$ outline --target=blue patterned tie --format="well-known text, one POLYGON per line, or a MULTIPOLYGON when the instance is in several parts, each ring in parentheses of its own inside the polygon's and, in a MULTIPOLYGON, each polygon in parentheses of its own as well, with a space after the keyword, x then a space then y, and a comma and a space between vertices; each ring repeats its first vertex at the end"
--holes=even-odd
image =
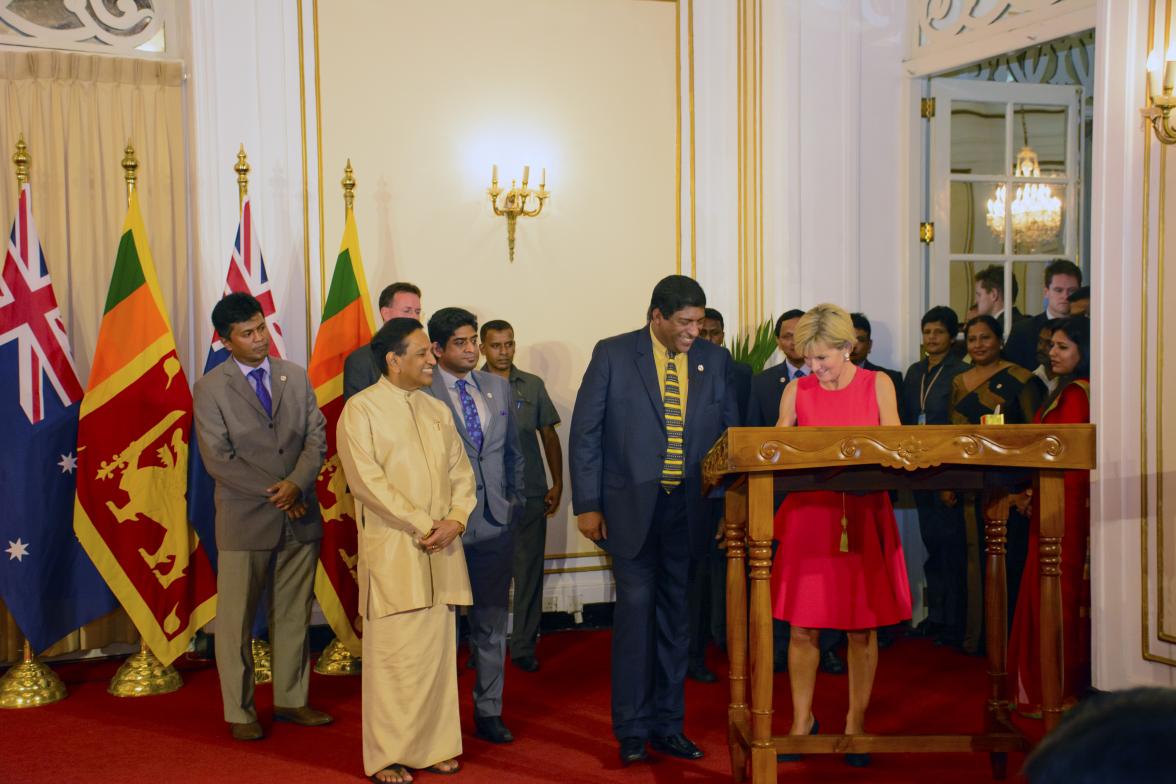
POLYGON ((248 373, 252 381, 255 392, 262 406, 267 414, 272 417, 272 399, 270 393, 266 387, 264 382, 266 370, 260 367, 248 373))
POLYGON ((477 451, 481 451, 483 444, 484 436, 476 405, 468 389, 468 381, 459 379, 455 382, 461 402, 466 429, 470 439, 477 451))

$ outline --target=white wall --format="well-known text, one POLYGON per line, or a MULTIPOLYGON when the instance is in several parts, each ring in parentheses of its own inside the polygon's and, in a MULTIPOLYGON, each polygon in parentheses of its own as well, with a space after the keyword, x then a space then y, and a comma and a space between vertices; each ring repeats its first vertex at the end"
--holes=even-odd
POLYGON ((255 223, 291 360, 305 366, 308 354, 304 260, 302 148, 300 113, 297 6, 280 0, 241 0, 231 3, 191 3, 192 44, 190 85, 194 132, 192 148, 193 252, 193 312, 196 323, 196 346, 188 373, 193 380, 201 374, 213 331, 207 314, 222 294, 239 218, 238 187, 233 169, 240 144, 244 144, 251 168, 249 189, 255 223))
MULTIPOLYGON (((1100 0, 1097 20, 1093 168, 1093 203, 1091 208, 1094 363, 1092 418, 1098 426, 1098 470, 1093 474, 1091 552, 1094 684, 1101 690, 1147 684, 1176 685, 1176 668, 1144 658, 1149 655, 1176 661, 1176 647, 1156 640, 1155 564, 1149 564, 1150 585, 1142 586, 1141 446, 1147 448, 1149 489, 1153 492, 1156 484, 1154 454, 1157 444, 1148 439, 1148 410, 1141 421, 1140 384, 1147 385, 1152 407, 1155 399, 1154 362, 1156 339, 1154 302, 1147 331, 1148 355, 1142 350, 1141 291, 1156 291, 1154 275, 1157 219, 1158 146, 1140 122, 1147 49, 1147 2, 1143 0, 1100 0), (1150 201, 1143 198, 1143 145, 1153 146, 1150 201), (1141 256, 1143 215, 1150 215, 1150 253, 1141 256), (1148 613, 1148 633, 1143 629, 1143 613, 1148 613), (1145 263, 1151 276, 1143 276, 1145 263)), ((1153 509, 1148 530, 1150 559, 1154 559, 1156 522, 1153 509)))
MULTIPOLYGON (((372 297, 394 280, 409 280, 422 287, 425 316, 447 306, 466 307, 485 321, 502 318, 515 326, 518 367, 541 375, 565 425, 559 430, 565 444, 575 396, 594 344, 604 337, 641 327, 655 281, 676 271, 676 27, 674 5, 623 0, 518 0, 475 3, 451 0, 426 3, 357 1, 321 9, 318 17, 328 280, 344 217, 337 179, 346 158, 351 159, 358 182, 355 212, 372 297), (515 260, 508 259, 505 219, 493 216, 486 193, 494 163, 505 188, 530 164, 532 189, 546 166, 551 197, 540 216, 518 220, 515 260)), ((565 481, 564 505, 548 527, 547 553, 577 557, 548 559, 554 569, 603 567, 595 547, 580 535, 571 514, 569 482, 565 481)), ((551 581, 578 585, 601 578, 601 574, 570 571, 551 581)))

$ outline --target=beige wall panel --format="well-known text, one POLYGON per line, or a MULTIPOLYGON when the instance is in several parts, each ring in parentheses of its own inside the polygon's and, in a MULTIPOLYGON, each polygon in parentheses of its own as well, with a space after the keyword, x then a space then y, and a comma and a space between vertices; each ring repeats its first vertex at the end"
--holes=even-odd
POLYGON ((1170 152, 1165 150, 1161 156, 1163 184, 1161 202, 1163 206, 1161 238, 1157 268, 1159 336, 1154 349, 1159 386, 1155 393, 1159 430, 1156 443, 1155 466, 1157 486, 1156 525, 1158 614, 1158 635, 1166 642, 1176 642, 1176 474, 1171 471, 1172 460, 1176 460, 1176 455, 1169 454, 1165 462, 1165 446, 1176 446, 1176 408, 1172 404, 1172 395, 1176 388, 1176 354, 1168 355, 1164 348, 1176 346, 1176 281, 1168 268, 1170 260, 1176 259, 1176 160, 1170 152))
MULTIPOLYGON (((449 304, 469 308, 483 321, 502 317, 513 323, 520 346, 516 364, 543 377, 565 423, 560 432, 565 441, 576 390, 596 340, 641 325, 655 280, 675 271, 675 5, 632 0, 398 0, 319 3, 318 20, 321 77, 326 256, 328 281, 342 228, 342 200, 336 183, 349 156, 358 180, 356 215, 371 295, 393 280, 409 280, 423 287, 426 316, 449 304), (544 166, 552 196, 540 217, 519 219, 515 262, 508 261, 505 219, 492 216, 486 193, 494 163, 505 188, 529 163, 535 188, 544 166)), ((565 486, 563 524, 549 528, 548 553, 590 550, 570 518, 570 490, 565 486)))

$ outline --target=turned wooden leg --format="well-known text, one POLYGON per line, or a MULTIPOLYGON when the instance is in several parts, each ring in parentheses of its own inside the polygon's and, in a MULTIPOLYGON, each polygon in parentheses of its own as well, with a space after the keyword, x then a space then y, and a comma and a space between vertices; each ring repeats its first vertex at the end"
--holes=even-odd
POLYGON ((748 727, 749 707, 747 701, 747 667, 748 621, 746 551, 747 529, 747 486, 745 482, 728 490, 725 499, 725 536, 727 548, 726 616, 727 622, 727 648, 729 660, 729 744, 732 775, 734 782, 743 782, 747 777, 748 754, 738 738, 738 727, 748 727))
POLYGON ((1064 528, 1064 473, 1060 470, 1041 470, 1038 497, 1040 513, 1039 549, 1040 603, 1040 659, 1043 719, 1046 732, 1052 731, 1060 721, 1061 716, 1063 657, 1061 591, 1061 551, 1064 528))
POLYGON ((750 665, 752 686, 751 703, 751 763, 753 784, 775 784, 777 767, 775 747, 772 735, 773 645, 770 582, 772 529, 774 516, 773 501, 773 476, 769 473, 749 474, 748 486, 749 526, 749 561, 751 577, 750 637, 751 653, 750 665))
POLYGON ((985 533, 987 565, 985 597, 986 643, 990 682, 990 694, 987 706, 989 731, 1008 725, 1009 718, 1007 664, 1007 637, 1008 621, 1006 569, 1007 523, 1010 500, 1008 493, 1000 492, 999 495, 988 495, 985 505, 985 533))
MULTIPOLYGON (((988 732, 1006 731, 1009 721, 1007 664, 1007 596, 1006 573, 1007 522, 1010 499, 1006 492, 986 496, 984 512, 987 565, 985 596, 986 646, 989 666, 990 694, 987 704, 986 724, 988 732)), ((1007 774, 1007 755, 1000 752, 990 752, 990 764, 994 780, 1003 780, 1007 774)))

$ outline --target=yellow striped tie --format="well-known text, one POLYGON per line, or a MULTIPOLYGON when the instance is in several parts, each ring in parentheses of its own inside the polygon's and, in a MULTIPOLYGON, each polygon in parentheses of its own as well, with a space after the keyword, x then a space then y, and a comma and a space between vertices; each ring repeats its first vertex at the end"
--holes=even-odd
POLYGON ((675 352, 669 352, 666 370, 663 401, 667 435, 667 448, 661 475, 661 485, 668 491, 679 485, 684 477, 684 422, 679 383, 675 365, 675 352))

